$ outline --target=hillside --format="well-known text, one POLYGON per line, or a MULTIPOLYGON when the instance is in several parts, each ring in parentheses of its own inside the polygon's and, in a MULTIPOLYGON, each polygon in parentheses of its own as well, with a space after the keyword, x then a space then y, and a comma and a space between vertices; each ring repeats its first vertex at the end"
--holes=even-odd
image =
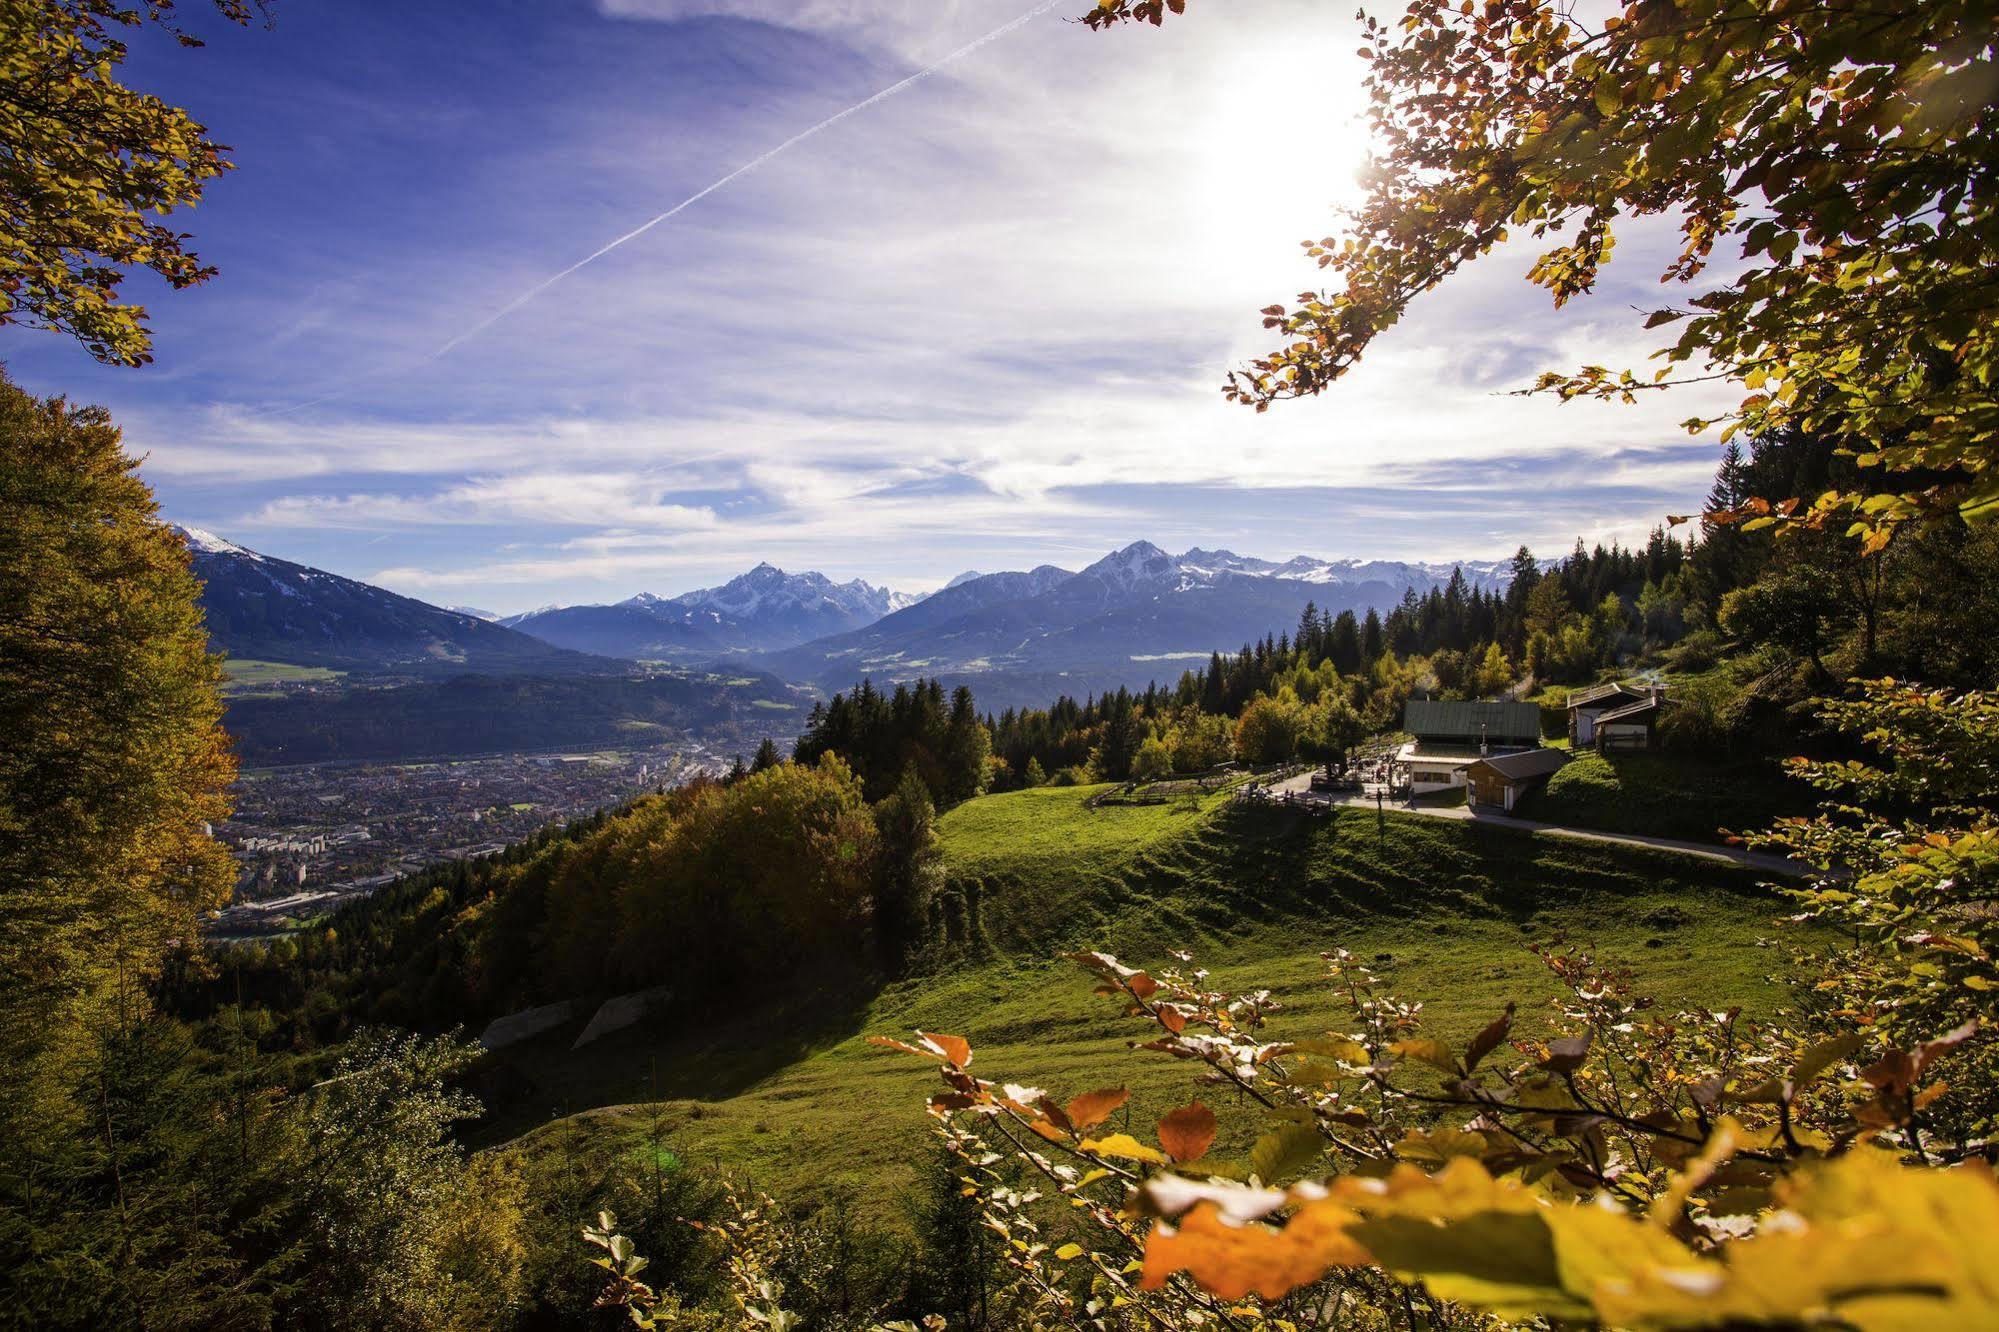
POLYGON ((270 694, 245 692, 228 697, 224 720, 243 763, 251 767, 350 760, 406 759, 557 748, 614 748, 696 735, 749 752, 765 734, 787 734, 799 724, 800 700, 787 686, 769 676, 663 672, 646 676, 570 675, 460 675, 447 679, 270 694))
POLYGON ((1157 965, 1169 947, 1186 947, 1223 982, 1270 986, 1288 1005, 1282 1031, 1314 1034, 1341 1020, 1319 979, 1322 951, 1338 947, 1375 959, 1400 993, 1426 1000, 1425 1017, 1438 1035, 1462 1037, 1512 998, 1530 1015, 1553 995, 1545 970, 1528 948, 1567 937, 1635 970, 1640 983, 1667 1002, 1736 1002, 1767 1011, 1783 994, 1766 976, 1773 958, 1758 943, 1777 907, 1748 876, 1688 859, 1414 818, 1347 812, 1328 822, 1228 806, 1219 794, 1160 805, 1087 807, 1098 788, 1044 788, 975 799, 946 814, 940 827, 951 892, 976 899, 981 938, 931 973, 871 994, 820 992, 731 1017, 678 1020, 573 1053, 573 1027, 510 1053, 504 1063, 531 1087, 478 1128, 485 1142, 521 1137, 522 1152, 567 1154, 634 1135, 652 1113, 633 1103, 662 1100, 666 1137, 688 1163, 746 1169, 763 1183, 808 1189, 873 1172, 894 1183, 908 1179, 928 1129, 921 1107, 935 1076, 915 1061, 866 1045, 865 1037, 924 1028, 968 1036, 983 1076, 1028 1081, 1066 1093, 1125 1081, 1135 1090, 1135 1117, 1185 1096, 1186 1067, 1126 1048, 1136 1030, 1091 992, 1093 983, 1059 952, 1089 946, 1157 965))

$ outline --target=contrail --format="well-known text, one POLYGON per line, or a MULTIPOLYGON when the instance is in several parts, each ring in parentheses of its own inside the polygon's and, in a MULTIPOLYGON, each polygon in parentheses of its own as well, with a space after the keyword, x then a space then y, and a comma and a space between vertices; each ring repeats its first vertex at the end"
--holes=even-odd
POLYGON ((484 319, 442 344, 428 359, 441 357, 511 314, 569 276, 670 219, 702 199, 755 170, 796 145, 906 89, 1061 4, 1074 0, 1046 0, 1023 14, 951 52, 926 67, 798 133, 579 260, 533 286, 484 319))

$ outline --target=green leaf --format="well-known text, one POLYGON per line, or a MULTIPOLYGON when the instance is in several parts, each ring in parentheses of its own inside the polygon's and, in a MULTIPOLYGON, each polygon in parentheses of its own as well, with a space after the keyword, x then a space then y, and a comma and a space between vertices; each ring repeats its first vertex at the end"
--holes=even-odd
POLYGON ((1415 1039, 1395 1042, 1388 1047, 1388 1053, 1400 1060, 1414 1060, 1428 1064, 1451 1076, 1458 1076, 1460 1071, 1455 1054, 1443 1042, 1432 1039, 1415 1039))
POLYGON ((1316 1129, 1308 1124, 1287 1123, 1260 1137, 1250 1153, 1250 1166, 1253 1173, 1267 1184, 1295 1177, 1306 1170, 1317 1160, 1326 1143, 1316 1129))

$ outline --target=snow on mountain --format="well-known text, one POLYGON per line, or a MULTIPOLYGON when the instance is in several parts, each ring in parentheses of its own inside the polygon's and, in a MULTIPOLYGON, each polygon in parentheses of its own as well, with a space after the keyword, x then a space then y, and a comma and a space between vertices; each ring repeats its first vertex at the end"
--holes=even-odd
POLYGON ((1117 592, 1128 593, 1141 588, 1162 590, 1180 583, 1184 570, 1178 561, 1154 544, 1141 539, 1083 569, 1076 578, 1092 578, 1117 592))
POLYGON ((815 571, 793 574, 765 562, 719 586, 698 589, 667 598, 646 591, 613 605, 547 607, 506 622, 560 646, 641 660, 703 661, 773 650, 866 626, 921 599, 856 579, 840 584, 815 571))
POLYGON ((263 556, 233 543, 207 530, 179 524, 168 524, 179 533, 190 550, 201 554, 239 556, 255 561, 262 561, 263 556))
POLYGON ((858 579, 838 584, 815 570, 792 575, 766 561, 720 587, 699 589, 672 599, 674 605, 712 610, 739 620, 752 620, 789 612, 829 612, 841 615, 879 618, 897 607, 898 594, 858 579))
POLYGON ((435 674, 464 671, 600 669, 605 665, 555 648, 467 611, 440 608, 366 583, 250 550, 200 528, 176 527, 190 552, 193 570, 202 583, 201 601, 212 648, 235 657, 351 670, 435 674))
POLYGON ((944 586, 943 590, 948 590, 974 580, 982 576, 977 570, 967 570, 950 579, 944 586))
POLYGON ((1334 585, 1381 583, 1423 591, 1433 584, 1447 583, 1453 571, 1461 569, 1470 585, 1490 589, 1504 586, 1511 574, 1509 561, 1464 561, 1448 563, 1429 563, 1345 558, 1328 560, 1299 555, 1281 563, 1238 555, 1230 551, 1193 548, 1176 558, 1182 570, 1197 580, 1225 573, 1334 585))
POLYGON ((1494 563, 1439 563, 1295 557, 1281 562, 1197 547, 1175 556, 1149 541, 1137 541, 1098 560, 1076 574, 1045 566, 1028 573, 1004 572, 961 579, 915 607, 854 630, 804 642, 761 659, 786 679, 808 679, 828 690, 847 688, 864 675, 882 682, 927 674, 970 683, 983 704, 996 707, 1044 705, 1051 694, 1100 692, 1122 686, 1137 688, 1195 659, 1292 628, 1307 603, 1328 614, 1390 610, 1410 591, 1420 596, 1445 585, 1460 568, 1468 584, 1489 589, 1504 585, 1508 566, 1494 563))

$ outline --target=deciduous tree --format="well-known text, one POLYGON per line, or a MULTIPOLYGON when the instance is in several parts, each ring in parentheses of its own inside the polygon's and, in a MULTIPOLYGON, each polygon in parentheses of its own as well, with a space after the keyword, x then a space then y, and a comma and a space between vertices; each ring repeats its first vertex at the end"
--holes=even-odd
POLYGON ((145 984, 169 949, 192 941, 204 911, 225 901, 235 875, 227 851, 209 836, 206 825, 225 816, 234 767, 220 723, 219 662, 210 655, 185 545, 163 522, 106 412, 57 399, 37 400, 0 378, 0 1113, 9 1142, 25 1145, 42 1125, 27 1090, 47 1060, 61 1062, 82 1050, 84 1030, 134 1022, 146 1011, 145 984))

